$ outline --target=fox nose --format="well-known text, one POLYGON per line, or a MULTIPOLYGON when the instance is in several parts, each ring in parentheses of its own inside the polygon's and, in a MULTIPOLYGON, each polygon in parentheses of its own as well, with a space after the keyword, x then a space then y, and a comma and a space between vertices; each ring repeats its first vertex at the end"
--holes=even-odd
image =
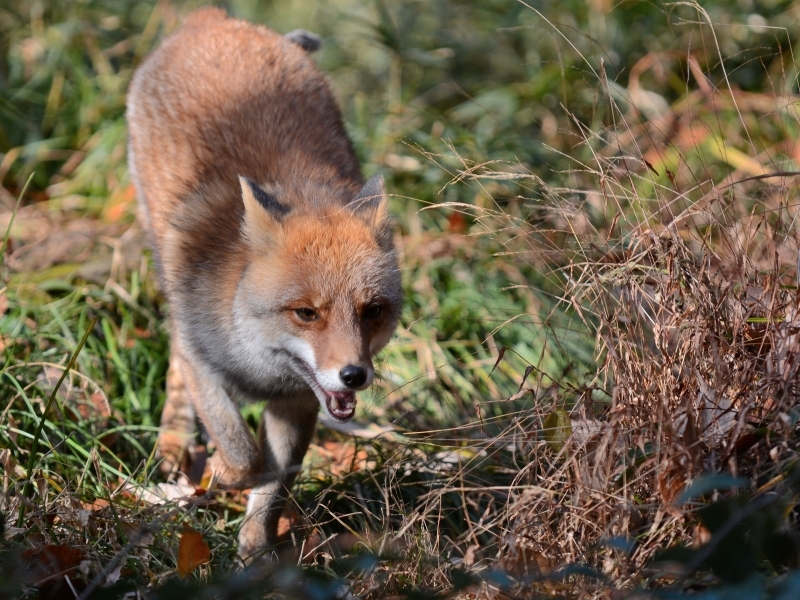
POLYGON ((366 382, 367 376, 367 371, 362 367, 355 365, 348 365, 341 369, 339 375, 340 379, 347 387, 354 388, 360 387, 366 382))

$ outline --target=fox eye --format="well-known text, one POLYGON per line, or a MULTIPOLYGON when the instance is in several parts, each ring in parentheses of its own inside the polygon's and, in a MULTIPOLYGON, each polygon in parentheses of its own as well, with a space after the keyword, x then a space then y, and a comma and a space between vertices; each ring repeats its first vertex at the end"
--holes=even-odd
POLYGON ((312 309, 308 308, 300 308, 295 310, 296 315, 302 320, 308 322, 314 321, 318 319, 318 313, 312 309))
POLYGON ((367 307, 364 312, 362 316, 366 319, 376 319, 381 316, 382 312, 382 306, 379 304, 372 304, 367 307))

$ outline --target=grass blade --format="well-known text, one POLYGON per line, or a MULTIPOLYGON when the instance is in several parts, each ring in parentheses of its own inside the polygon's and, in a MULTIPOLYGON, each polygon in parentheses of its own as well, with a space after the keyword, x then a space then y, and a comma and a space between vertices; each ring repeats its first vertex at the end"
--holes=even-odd
POLYGON ((31 173, 18 197, 7 228, 3 241, 2 246, 0 246, 0 264, 2 264, 11 229, 22 199, 24 196, 35 174, 36 173, 31 173))
MULTIPOLYGON (((47 417, 47 415, 54 402, 59 389, 68 374, 74 365, 78 356, 89 336, 97 321, 96 315, 87 328, 76 349, 73 353, 67 365, 55 386, 49 398, 34 434, 27 469, 27 478, 22 493, 23 498, 27 498, 32 482, 32 475, 36 460, 36 451, 47 417)), ((25 512, 25 504, 20 504, 20 511, 17 526, 21 528, 24 520, 25 512)))

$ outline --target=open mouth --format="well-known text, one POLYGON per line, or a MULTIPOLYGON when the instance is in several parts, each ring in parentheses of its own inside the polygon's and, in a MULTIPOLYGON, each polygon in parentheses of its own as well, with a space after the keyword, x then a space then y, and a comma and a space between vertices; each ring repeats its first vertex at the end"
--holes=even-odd
POLYGON ((326 390, 322 390, 325 395, 327 408, 329 413, 338 420, 345 421, 350 420, 353 416, 355 412, 356 400, 354 392, 331 392, 326 390))
POLYGON ((303 360, 298 360, 299 364, 308 377, 307 381, 319 398, 324 397, 325 403, 325 407, 330 415, 337 420, 342 421, 349 421, 355 415, 356 401, 355 393, 352 391, 340 392, 325 390, 319 383, 314 375, 314 371, 303 360))

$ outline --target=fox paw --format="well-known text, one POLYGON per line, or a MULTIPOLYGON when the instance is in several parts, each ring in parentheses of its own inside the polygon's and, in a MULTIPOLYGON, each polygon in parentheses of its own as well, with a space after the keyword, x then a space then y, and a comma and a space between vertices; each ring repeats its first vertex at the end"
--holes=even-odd
POLYGON ((247 487, 251 487, 255 478, 260 471, 259 469, 243 469, 234 467, 230 465, 225 461, 220 452, 216 452, 208 459, 208 468, 212 473, 216 481, 220 486, 235 489, 243 489, 247 487))
POLYGON ((272 546, 271 541, 266 534, 263 522, 251 518, 245 520, 240 530, 238 538, 238 555, 243 562, 248 566, 248 570, 262 568, 275 563, 277 560, 277 556, 272 550, 272 546))
POLYGON ((192 439, 185 435, 162 430, 159 434, 157 444, 157 457, 162 459, 159 465, 160 472, 168 475, 178 471, 188 472, 193 461, 194 448, 192 439))

